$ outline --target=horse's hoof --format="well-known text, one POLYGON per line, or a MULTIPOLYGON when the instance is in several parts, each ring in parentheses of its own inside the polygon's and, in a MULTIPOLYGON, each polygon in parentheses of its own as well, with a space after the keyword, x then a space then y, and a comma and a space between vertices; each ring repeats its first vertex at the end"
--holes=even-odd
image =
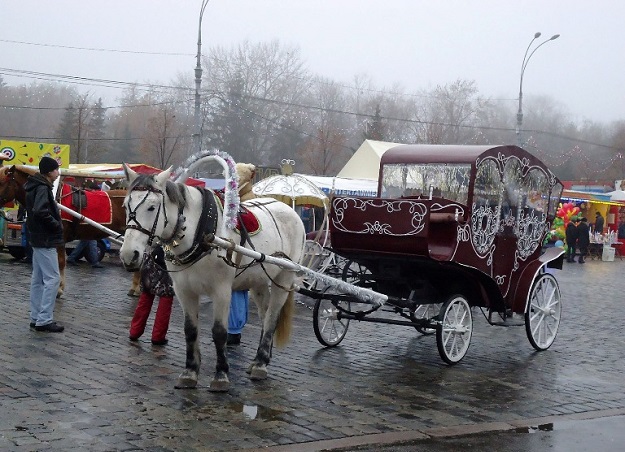
POLYGON ((228 391, 230 386, 230 382, 227 380, 213 380, 210 385, 209 387, 209 391, 212 392, 226 392, 228 391))
POLYGON ((255 365, 254 363, 251 363, 247 368, 245 371, 247 374, 251 374, 253 369, 255 365))
POLYGON ((131 290, 128 291, 127 295, 133 297, 137 297, 140 295, 135 292, 135 291, 131 289, 131 290))
POLYGON ((56 298, 59 299, 63 297, 63 292, 57 292, 56 298))
POLYGON ((253 380, 263 380, 267 379, 268 374, 266 368, 253 367, 250 374, 250 379, 253 380))
POLYGON ((196 388, 197 384, 197 378, 194 378, 189 376, 185 376, 181 375, 178 379, 176 385, 175 384, 175 389, 192 389, 196 388))

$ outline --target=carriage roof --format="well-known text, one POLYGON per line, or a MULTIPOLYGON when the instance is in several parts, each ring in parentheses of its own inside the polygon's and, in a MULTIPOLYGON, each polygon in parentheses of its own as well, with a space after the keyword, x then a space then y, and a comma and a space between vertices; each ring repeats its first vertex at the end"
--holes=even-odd
POLYGON ((501 153, 507 155, 514 155, 520 158, 527 159, 532 166, 537 166, 547 169, 546 165, 533 155, 521 148, 513 145, 498 146, 478 145, 440 145, 425 144, 421 145, 401 145, 391 148, 384 153, 380 161, 380 165, 402 163, 474 163, 479 159, 501 153))

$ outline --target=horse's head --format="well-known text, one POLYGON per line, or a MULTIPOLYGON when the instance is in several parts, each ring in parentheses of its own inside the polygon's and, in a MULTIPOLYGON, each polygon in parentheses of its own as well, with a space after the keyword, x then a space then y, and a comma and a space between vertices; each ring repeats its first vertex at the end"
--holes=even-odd
POLYGON ((159 242, 166 242, 173 233, 177 223, 177 211, 179 202, 177 185, 169 180, 171 168, 155 175, 138 174, 124 164, 124 169, 129 185, 128 191, 124 201, 124 207, 126 211, 126 227, 123 244, 120 250, 120 257, 125 268, 129 271, 137 271, 142 266, 144 253, 159 242))
POLYGON ((19 198, 26 198, 22 187, 19 185, 14 176, 15 168, 14 166, 10 167, 2 166, 0 169, 0 207, 16 199, 22 203, 26 200, 19 198), (21 187, 22 189, 22 193, 19 192, 21 187), (23 197, 20 195, 24 193, 23 197))

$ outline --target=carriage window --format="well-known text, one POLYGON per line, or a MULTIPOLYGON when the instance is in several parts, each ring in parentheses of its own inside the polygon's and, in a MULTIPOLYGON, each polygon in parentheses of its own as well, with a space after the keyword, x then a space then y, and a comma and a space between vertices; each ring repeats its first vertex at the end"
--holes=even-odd
POLYGON ((395 198, 417 196, 429 198, 431 191, 433 196, 441 197, 466 204, 467 202, 471 168, 469 164, 450 164, 439 163, 435 164, 388 164, 383 166, 382 181, 382 189, 381 198, 395 198))
POLYGON ((549 187, 549 182, 547 176, 544 171, 538 168, 534 168, 528 172, 527 176, 523 179, 523 183, 521 188, 523 193, 523 203, 522 208, 529 209, 539 212, 545 215, 547 214, 549 187))
POLYGON ((476 177, 474 187, 474 202, 477 207, 484 206, 496 206, 500 204, 501 190, 502 185, 500 173, 496 162, 492 160, 484 160, 479 166, 476 173, 476 177))
POLYGON ((504 168, 503 181, 504 186, 503 203, 504 206, 513 209, 518 207, 522 201, 522 169, 519 160, 513 158, 507 161, 504 168))
POLYGON ((555 217, 558 206, 560 202, 560 198, 563 190, 563 186, 558 182, 552 189, 550 195, 549 207, 548 212, 549 217, 555 217))

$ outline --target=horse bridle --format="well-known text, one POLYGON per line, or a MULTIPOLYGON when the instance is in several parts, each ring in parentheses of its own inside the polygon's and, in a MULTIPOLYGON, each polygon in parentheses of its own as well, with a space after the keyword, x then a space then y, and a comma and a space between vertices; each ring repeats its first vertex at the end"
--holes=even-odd
POLYGON ((164 207, 165 199, 165 195, 161 189, 149 186, 137 186, 129 190, 128 196, 134 191, 145 191, 146 193, 144 197, 139 202, 133 210, 128 202, 128 206, 127 204, 128 220, 126 226, 127 229, 133 229, 145 234, 148 235, 148 246, 152 246, 154 240, 158 238, 160 242, 165 244, 173 242, 178 232, 182 218, 182 212, 183 208, 179 205, 179 213, 177 222, 171 237, 166 240, 156 235, 155 233, 158 222, 161 209, 164 211, 164 222, 163 229, 167 227, 168 223, 167 212, 164 207), (161 195, 162 200, 158 208, 153 225, 150 230, 147 229, 139 223, 136 217, 138 209, 147 199, 150 193, 155 193, 161 195), (130 223, 134 221, 134 225, 130 223))

